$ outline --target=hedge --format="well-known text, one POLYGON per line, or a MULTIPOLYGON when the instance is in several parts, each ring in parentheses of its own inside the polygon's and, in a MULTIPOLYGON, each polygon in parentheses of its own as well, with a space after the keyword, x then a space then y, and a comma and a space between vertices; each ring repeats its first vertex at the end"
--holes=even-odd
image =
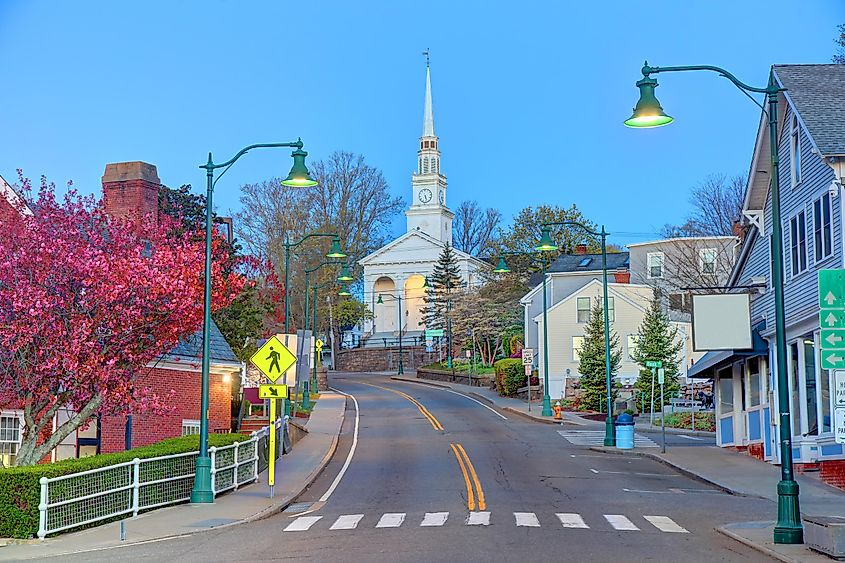
POLYGON ((516 395, 519 389, 525 385, 526 378, 523 364, 521 359, 502 359, 494 363, 496 378, 496 382, 498 393, 503 396, 512 396, 516 395))
MULTIPOLYGON (((41 477, 51 478, 108 466, 133 460, 135 457, 142 459, 195 451, 199 450, 199 435, 193 435, 168 439, 151 445, 137 448, 127 451, 63 460, 56 463, 0 468, 0 537, 15 538, 29 538, 37 535, 39 520, 40 486, 39 481, 41 477)), ((223 447, 238 441, 244 441, 248 438, 242 434, 209 434, 209 446, 223 447)))

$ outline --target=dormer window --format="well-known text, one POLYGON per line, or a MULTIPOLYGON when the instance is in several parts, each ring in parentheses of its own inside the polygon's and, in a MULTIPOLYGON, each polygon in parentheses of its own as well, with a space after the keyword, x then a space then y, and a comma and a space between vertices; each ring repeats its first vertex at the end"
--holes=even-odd
POLYGON ((801 181, 801 164, 800 130, 797 115, 793 115, 791 123, 790 153, 791 161, 791 181, 792 187, 796 187, 801 181))

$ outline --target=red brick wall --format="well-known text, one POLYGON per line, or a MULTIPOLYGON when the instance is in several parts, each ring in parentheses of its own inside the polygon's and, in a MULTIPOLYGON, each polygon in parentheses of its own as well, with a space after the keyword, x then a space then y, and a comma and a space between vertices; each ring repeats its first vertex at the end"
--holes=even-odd
MULTIPOLYGON (((201 375, 199 371, 193 372, 153 368, 141 375, 138 380, 139 385, 146 386, 158 394, 168 394, 172 388, 176 393, 174 401, 175 413, 165 416, 158 416, 150 414, 137 414, 133 416, 132 446, 137 447, 150 444, 182 434, 182 420, 200 420, 201 375)), ((222 375, 211 374, 209 394, 209 434, 218 431, 229 432, 231 420, 231 395, 230 384, 222 382, 222 375)), ((101 453, 124 451, 125 416, 103 417, 101 429, 101 453)))
POLYGON ((845 460, 820 461, 820 476, 823 481, 838 488, 845 489, 845 460))
POLYGON ((760 460, 764 460, 764 445, 761 443, 748 444, 747 451, 748 455, 760 460))

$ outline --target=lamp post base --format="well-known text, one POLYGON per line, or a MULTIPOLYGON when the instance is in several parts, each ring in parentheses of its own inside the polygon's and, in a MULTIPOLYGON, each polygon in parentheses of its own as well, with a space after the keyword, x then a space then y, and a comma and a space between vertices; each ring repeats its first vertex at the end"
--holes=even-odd
POLYGON ((302 402, 302 408, 307 410, 311 408, 310 393, 310 382, 306 381, 304 385, 303 391, 302 402))
POLYGON ((803 544, 803 529, 799 506, 799 487, 796 481, 781 480, 777 485, 778 497, 778 520, 774 529, 773 539, 775 544, 803 544))
POLYGON ((606 418, 605 427, 605 437, 603 443, 605 447, 615 447, 616 445, 614 426, 612 416, 608 414, 606 418))
POLYGON ((194 485, 190 497, 190 502, 195 504, 206 503, 214 503, 214 497, 211 485, 211 458, 206 455, 196 458, 196 471, 194 485))
POLYGON ((546 393, 543 398, 543 402, 541 414, 543 416, 552 416, 552 412, 550 400, 550 396, 546 393))

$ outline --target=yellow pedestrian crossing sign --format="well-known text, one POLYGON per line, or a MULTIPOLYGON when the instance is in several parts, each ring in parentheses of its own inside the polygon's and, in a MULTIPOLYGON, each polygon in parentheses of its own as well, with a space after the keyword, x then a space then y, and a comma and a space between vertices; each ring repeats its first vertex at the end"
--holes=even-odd
POLYGON ((259 386, 259 398, 264 399, 277 399, 288 398, 288 386, 283 384, 263 384, 259 386))
POLYGON ((256 351, 250 359, 251 363, 257 368, 272 382, 276 382, 289 369, 296 363, 296 357, 276 336, 272 336, 256 351))

